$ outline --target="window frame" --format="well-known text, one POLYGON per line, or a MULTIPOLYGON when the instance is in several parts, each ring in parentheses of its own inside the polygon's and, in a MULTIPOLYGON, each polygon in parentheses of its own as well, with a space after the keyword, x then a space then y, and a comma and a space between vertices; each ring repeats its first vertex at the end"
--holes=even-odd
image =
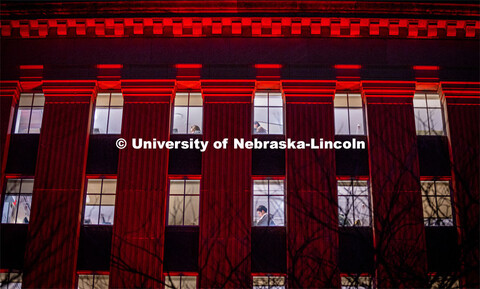
POLYGON ((286 118, 285 105, 285 96, 282 90, 258 90, 253 93, 252 110, 252 136, 262 136, 267 135, 278 136, 282 136, 286 135, 286 127, 285 122, 286 118), (282 99, 282 106, 271 106, 274 108, 282 108, 282 133, 270 133, 270 107, 271 109, 270 102, 270 93, 280 94, 282 99), (266 133, 256 133, 254 125, 255 121, 255 108, 267 108, 267 129, 266 133), (267 93, 267 106, 255 106, 255 100, 257 93, 267 93))
MULTIPOLYGON (((78 271, 76 275, 76 288, 79 288, 79 280, 81 275, 92 276, 94 277, 93 283, 91 288, 98 288, 96 287, 95 286, 95 282, 96 276, 107 276, 109 277, 109 271, 78 271)), ((106 280, 108 280, 107 288, 109 288, 109 278, 106 280)))
POLYGON ((19 94, 18 102, 17 102, 15 110, 14 120, 12 123, 11 134, 20 134, 24 135, 33 134, 39 134, 41 133, 41 129, 43 125, 43 121, 45 106, 45 96, 43 91, 24 91, 19 94), (19 115, 20 107, 25 108, 29 108, 30 110, 27 132, 16 132, 16 128, 19 115), (32 113, 34 108, 42 108, 42 118, 39 130, 39 132, 30 132, 31 127, 32 113), (23 94, 32 94, 32 102, 30 106, 28 106, 20 105, 20 99, 22 95, 23 94), (35 99, 35 95, 37 95, 38 94, 43 95, 43 105, 39 106, 40 105, 34 105, 35 99))
POLYGON ((414 96, 412 101, 413 103, 415 126, 416 136, 446 136, 446 120, 444 106, 442 102, 441 94, 435 91, 415 91, 414 96), (432 110, 439 110, 442 120, 442 130, 441 134, 436 133, 432 128, 430 116, 432 110), (426 111, 427 118, 426 125, 428 130, 424 133, 418 133, 421 132, 417 126, 417 122, 416 111, 417 109, 421 109, 426 111), (429 107, 428 102, 428 95, 437 95, 440 106, 438 107, 429 107), (425 106, 419 106, 421 107, 415 105, 415 100, 417 95, 422 95, 422 101, 425 101, 425 106))
POLYGON ((5 181, 1 198, 1 207, 2 219, 0 219, 0 224, 7 224, 24 225, 28 225, 29 222, 30 224, 31 212, 31 207, 28 217, 28 223, 17 223, 19 209, 18 211, 18 208, 15 214, 15 222, 12 223, 10 222, 3 223, 3 212, 5 204, 5 198, 9 195, 14 195, 18 197, 18 201, 20 201, 20 196, 23 195, 29 196, 31 197, 30 204, 30 206, 33 201, 33 190, 35 181, 34 176, 11 176, 7 175, 5 178, 5 181), (8 181, 9 180, 20 180, 20 185, 18 193, 12 194, 13 193, 8 193, 6 192, 8 181), (32 193, 29 194, 21 193, 21 190, 22 184, 24 180, 33 180, 32 193))
POLYGON ((356 288, 354 289, 363 288, 370 288, 368 289, 374 288, 374 280, 370 274, 366 273, 355 274, 341 273, 340 276, 340 288, 343 289, 349 289, 356 288), (343 281, 344 277, 345 279, 349 278, 358 280, 362 278, 367 278, 368 282, 367 286, 360 286, 364 284, 353 284, 343 285, 342 281, 343 281))
POLYGON ((285 176, 253 176, 251 184, 251 196, 252 208, 251 213, 252 219, 251 221, 252 227, 271 227, 278 228, 287 227, 287 187, 286 180, 285 176), (255 200, 255 196, 262 196, 266 197, 268 202, 267 206, 267 210, 268 210, 267 214, 270 214, 270 197, 283 196, 284 203, 283 206, 284 209, 283 214, 283 225, 272 225, 268 224, 267 226, 257 226, 255 223, 255 219, 254 215, 256 214, 255 200), (283 195, 270 195, 270 181, 277 181, 279 180, 283 181, 283 189, 284 187, 283 195), (256 195, 255 192, 254 185, 257 180, 268 180, 268 189, 267 194, 260 194, 256 195))
POLYGON ((186 91, 176 91, 175 94, 171 108, 171 116, 170 135, 197 135, 202 136, 204 133, 204 101, 203 94, 201 91, 193 90, 188 90, 186 91), (201 117, 201 124, 200 133, 190 133, 189 126, 190 111, 190 107, 201 107, 202 114, 201 117), (185 107, 187 108, 186 115, 186 133, 180 133, 174 132, 175 126, 175 108, 178 107, 185 107), (187 97, 188 101, 186 106, 184 105, 175 105, 175 101, 177 96, 177 93, 188 93, 187 97), (202 105, 200 106, 196 106, 190 105, 191 98, 191 94, 200 94, 200 96, 202 100, 202 105))
POLYGON ((111 180, 113 179, 117 181, 117 175, 87 175, 85 181, 84 195, 81 224, 83 226, 113 226, 115 218, 115 211, 117 199, 117 189, 118 181, 116 184, 115 194, 103 194, 103 186, 104 180, 111 180), (100 200, 98 205, 93 205, 98 207, 98 223, 91 223, 85 224, 85 216, 87 204, 88 190, 88 184, 89 180, 102 180, 101 184, 100 193, 96 194, 91 194, 100 196, 100 200), (101 211, 102 205, 102 198, 104 195, 111 196, 115 196, 115 204, 113 205, 114 209, 113 213, 114 215, 111 224, 100 224, 101 211))
POLYGON ((254 281, 255 278, 268 278, 267 283, 268 281, 268 285, 264 286, 257 286, 259 287, 268 289, 273 288, 278 288, 281 286, 275 285, 270 285, 270 279, 277 278, 283 278, 283 283, 284 281, 283 288, 287 288, 287 278, 286 274, 280 273, 253 273, 251 278, 252 284, 252 288, 255 288, 254 281))
POLYGON ((198 281, 199 283, 198 273, 196 272, 179 272, 173 271, 175 272, 165 272, 164 275, 164 284, 166 289, 170 288, 174 288, 175 287, 168 286, 167 283, 167 278, 174 277, 180 277, 180 287, 174 289, 181 289, 182 287, 182 278, 185 277, 195 277, 195 288, 198 288, 198 281))
POLYGON ((99 91, 97 92, 93 106, 93 110, 92 117, 90 134, 95 135, 120 135, 123 125, 123 111, 125 100, 124 101, 124 96, 122 91, 112 90, 108 90, 110 91, 99 91), (97 108, 97 104, 98 94, 109 94, 109 102, 108 106, 102 105, 98 107, 101 108, 106 108, 108 112, 107 115, 106 126, 105 133, 95 132, 95 117, 97 108), (122 110, 122 115, 120 127, 120 132, 118 133, 110 133, 109 130, 110 118, 111 112, 111 108, 121 108, 122 110), (113 106, 111 105, 112 99, 112 94, 121 94, 122 96, 122 105, 120 106, 117 105, 113 106))
MULTIPOLYGON (((373 213, 372 208, 371 185, 368 177, 362 176, 358 177, 337 177, 337 184, 336 189, 337 189, 338 223, 339 227, 347 228, 350 227, 358 227, 373 228, 373 213), (366 196, 368 204, 368 213, 369 225, 357 224, 356 223, 357 220, 355 216, 355 202, 358 197, 362 198, 366 196), (341 209, 339 200, 341 197, 346 199, 353 200, 350 206, 353 210, 353 224, 348 225, 345 221, 349 220, 348 215, 349 212, 344 216, 345 220, 343 224, 341 224, 340 219, 341 209), (367 188, 366 195, 357 195, 353 194, 356 181, 357 182, 365 182, 367 188), (350 182, 349 188, 350 186, 352 194, 341 195, 339 191, 339 182, 350 182)), ((356 185, 360 188, 361 186, 356 185)), ((344 212, 341 213, 344 214, 344 212)))
POLYGON ((334 97, 333 103, 334 113, 334 132, 335 136, 345 135, 352 136, 366 136, 367 134, 366 116, 365 101, 362 92, 358 91, 336 91, 334 97), (335 99, 337 95, 338 94, 346 94, 347 103, 347 107, 337 107, 342 108, 347 110, 347 112, 348 134, 338 134, 336 133, 337 129, 335 124, 336 122, 336 115, 335 111, 337 108, 335 104, 335 99), (351 119, 351 114, 350 110, 355 108, 359 108, 361 107, 356 107, 350 106, 350 95, 359 95, 362 103, 361 109, 362 113, 362 117, 363 133, 361 134, 353 134, 352 131, 350 119, 351 119))
POLYGON ((201 175, 191 175, 181 176, 175 175, 177 176, 169 176, 168 180, 167 189, 167 193, 168 193, 167 197, 166 212, 166 216, 165 225, 169 227, 199 227, 201 218, 200 216, 201 198, 201 175), (171 182, 172 180, 176 181, 180 180, 184 182, 183 194, 174 194, 174 196, 183 196, 182 224, 182 225, 169 225, 170 211, 170 197, 171 195, 170 190, 171 182), (198 196, 199 203, 198 212, 198 225, 185 225, 185 196, 198 196), (199 186, 198 195, 194 194, 186 194, 186 187, 187 181, 199 181, 199 186))
POLYGON ((454 205, 453 190, 451 179, 446 177, 434 178, 427 178, 422 177, 420 182, 420 186, 422 202, 422 212, 423 222, 425 227, 455 227, 456 225, 455 209, 454 205), (450 203, 451 218, 439 218, 438 216, 435 218, 426 218, 424 208, 424 198, 433 197, 435 200, 436 209, 435 210, 437 216, 439 210, 438 203, 438 197, 442 198, 446 198, 448 196, 450 203), (448 195, 441 195, 437 194, 437 182, 448 182, 448 191, 449 189, 448 195), (433 182, 434 192, 434 196, 426 194, 426 192, 423 188, 423 182, 433 182), (451 224, 433 224, 439 221, 446 220, 451 220, 451 224))

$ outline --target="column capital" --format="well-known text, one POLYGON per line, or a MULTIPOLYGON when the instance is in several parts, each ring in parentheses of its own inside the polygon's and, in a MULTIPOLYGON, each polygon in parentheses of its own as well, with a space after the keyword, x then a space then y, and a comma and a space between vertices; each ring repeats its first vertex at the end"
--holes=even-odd
POLYGON ((283 80, 282 85, 283 91, 285 95, 287 103, 326 103, 324 102, 332 103, 336 88, 336 80, 283 80))
POLYGON ((445 98, 447 105, 480 105, 480 82, 440 82, 440 89, 442 93, 445 98))
POLYGON ((20 85, 19 81, 0 81, 0 96, 2 97, 6 96, 11 97, 13 96, 14 102, 17 103, 19 98, 20 90, 20 85))
POLYGON ((50 103, 54 102, 58 103, 77 102, 90 102, 94 96, 97 90, 97 82, 92 80, 80 81, 69 81, 57 80, 59 81, 51 80, 53 81, 48 80, 43 82, 42 89, 46 98, 46 103, 50 103))
POLYGON ((202 93, 205 103, 214 103, 218 102, 225 103, 251 103, 255 89, 256 80, 201 80, 202 93))
POLYGON ((414 81, 362 81, 362 90, 367 104, 412 104, 414 94, 416 85, 414 81))
POLYGON ((124 95, 124 101, 128 103, 133 103, 137 102, 142 103, 171 103, 175 89, 176 80, 122 80, 121 82, 123 97, 124 95))

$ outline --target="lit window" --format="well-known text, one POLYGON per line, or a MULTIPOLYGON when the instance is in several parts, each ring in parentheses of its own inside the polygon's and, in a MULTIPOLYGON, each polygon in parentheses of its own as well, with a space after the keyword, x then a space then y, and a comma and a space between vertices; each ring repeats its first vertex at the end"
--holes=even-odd
POLYGON ((450 189, 448 181, 422 181, 422 198, 423 206, 424 224, 427 226, 453 226, 452 206, 451 201, 450 189))
POLYGON ((121 134, 123 108, 123 98, 122 93, 98 93, 95 104, 95 110, 92 134, 121 134))
POLYGON ((253 134, 275 134, 280 135, 284 134, 284 121, 283 104, 283 100, 281 92, 256 92, 254 99, 254 115, 253 134))
POLYGON ((88 179, 87 187, 87 191, 84 212, 84 224, 93 225, 112 225, 114 221, 115 199, 117 179, 88 179))
POLYGON ((109 275, 103 274, 102 275, 98 274, 80 274, 82 275, 78 275, 78 289, 108 289, 109 287, 109 275))
POLYGON ((415 120, 417 135, 444 135, 444 120, 442 108, 439 96, 437 93, 415 93, 413 101, 415 120))
POLYGON ((362 98, 360 93, 335 93, 334 105, 335 127, 335 135, 366 135, 365 122, 362 98))
POLYGON ((14 132, 18 134, 39 134, 41 129, 44 108, 45 98, 43 93, 20 93, 19 103, 17 111, 14 132))
POLYGON ((350 275, 346 276, 342 276, 341 279, 341 289, 366 289, 373 288, 372 283, 371 277, 369 276, 357 275, 350 275))
POLYGON ((19 272, 7 272, 3 273, 0 273, 0 288, 5 289, 21 289, 22 287, 22 274, 19 272))
POLYGON ((450 275, 445 275, 433 274, 429 276, 430 278, 430 283, 428 287, 429 288, 433 289, 450 288, 454 288, 458 289, 461 288, 459 282, 460 284, 458 276, 450 275))
POLYGON ((168 225, 177 226, 198 226, 199 222, 199 212, 200 190, 200 180, 183 180, 171 179, 169 188, 168 225))
POLYGON ((368 184, 367 181, 353 180, 339 180, 337 184, 338 196, 339 220, 340 226, 371 226, 369 194, 368 184))
POLYGON ((202 134, 203 130, 202 126, 203 120, 203 101, 202 96, 200 92, 177 92, 175 97, 173 115, 173 119, 172 134, 202 134))
POLYGON ((169 275, 165 276, 165 286, 166 288, 185 289, 196 289, 197 277, 195 276, 191 276, 175 275, 177 276, 172 275, 169 275))
POLYGON ((253 216, 254 226, 285 226, 285 191, 284 180, 261 179, 263 180, 253 180, 253 216))
POLYGON ((285 277, 283 276, 253 276, 253 289, 285 289, 286 287, 285 281, 285 277))
POLYGON ((14 223, 18 224, 22 223, 25 224, 29 223, 31 207, 33 187, 34 179, 7 179, 6 188, 4 198, 2 216, 2 223, 14 223))

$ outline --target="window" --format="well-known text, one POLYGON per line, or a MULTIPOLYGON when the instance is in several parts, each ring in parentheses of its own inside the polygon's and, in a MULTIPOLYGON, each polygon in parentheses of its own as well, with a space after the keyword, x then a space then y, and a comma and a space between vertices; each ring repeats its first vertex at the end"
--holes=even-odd
POLYGON ((109 275, 105 274, 99 275, 101 274, 80 274, 82 275, 78 275, 78 289, 108 289, 109 287, 109 275))
POLYGON ((168 225, 177 226, 198 226, 199 222, 199 212, 200 190, 200 180, 189 180, 171 179, 169 188, 168 225))
POLYGON ((200 92, 177 92, 175 97, 173 115, 173 121, 172 134, 202 134, 203 128, 203 101, 202 96, 200 92))
POLYGON ((123 98, 122 93, 115 93, 111 92, 109 93, 98 93, 96 98, 94 119, 93 126, 92 134, 121 134, 123 107, 123 98))
POLYGON ((428 288, 434 289, 449 288, 457 288, 457 289, 461 288, 460 285, 460 281, 459 283, 460 276, 454 276, 457 274, 445 275, 446 274, 441 275, 436 273, 432 273, 430 274, 429 275, 429 284, 428 288))
POLYGON ((437 93, 415 93, 413 101, 415 120, 417 135, 445 135, 444 130, 444 121, 442 108, 439 96, 437 93))
POLYGON ((114 220, 115 198, 117 181, 114 179, 88 179, 87 186, 87 190, 84 213, 84 224, 93 225, 112 225, 114 220))
POLYGON ((341 289, 364 289, 373 288, 372 283, 372 281, 370 276, 360 275, 344 275, 346 276, 341 276, 341 289))
POLYGON ((165 288, 186 289, 196 289, 197 278, 196 276, 192 276, 176 275, 177 276, 171 275, 167 275, 165 278, 165 288))
POLYGON ((284 121, 283 104, 283 100, 281 92, 256 92, 254 99, 254 121, 253 134, 275 134, 280 135, 284 134, 284 121))
POLYGON ((365 122, 362 97, 360 93, 335 93, 334 105, 335 125, 335 135, 366 135, 365 122))
POLYGON ((33 187, 34 179, 7 179, 3 205, 2 218, 2 223, 23 224, 29 223, 31 207, 33 187))
POLYGON ((339 218, 339 226, 371 226, 370 204, 369 199, 369 195, 368 182, 359 180, 339 180, 337 183, 339 218))
POLYGON ((39 134, 41 129, 45 99, 45 98, 43 93, 20 93, 19 103, 17 111, 14 132, 18 134, 39 134))
POLYGON ((253 180, 253 216, 254 226, 285 226, 285 191, 284 180, 266 179, 253 180))
POLYGON ((19 272, 7 272, 3 273, 0 273, 0 288, 5 289, 21 289, 22 287, 22 274, 19 272))
POLYGON ((265 276, 254 276, 253 279, 253 289, 284 289, 286 288, 285 281, 285 277, 283 276, 272 276, 269 275, 265 276))
POLYGON ((422 189, 422 197, 424 221, 425 226, 453 226, 452 206, 451 201, 450 189, 448 181, 421 181, 422 189))

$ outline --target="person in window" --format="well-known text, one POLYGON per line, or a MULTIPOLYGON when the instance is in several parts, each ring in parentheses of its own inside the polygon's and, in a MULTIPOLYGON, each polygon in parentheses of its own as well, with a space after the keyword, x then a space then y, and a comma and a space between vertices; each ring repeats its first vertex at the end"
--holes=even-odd
POLYGON ((195 134, 201 134, 201 131, 199 126, 197 125, 192 125, 190 129, 190 133, 195 134))
POLYGON ((256 226, 274 226, 276 225, 274 221, 273 220, 273 216, 267 213, 267 211, 268 211, 266 207, 262 205, 261 205, 256 209, 258 217, 259 215, 259 219, 256 223, 256 226))
POLYGON ((258 121, 255 121, 254 124, 254 129, 255 133, 260 134, 266 134, 267 132, 260 124, 258 121))

